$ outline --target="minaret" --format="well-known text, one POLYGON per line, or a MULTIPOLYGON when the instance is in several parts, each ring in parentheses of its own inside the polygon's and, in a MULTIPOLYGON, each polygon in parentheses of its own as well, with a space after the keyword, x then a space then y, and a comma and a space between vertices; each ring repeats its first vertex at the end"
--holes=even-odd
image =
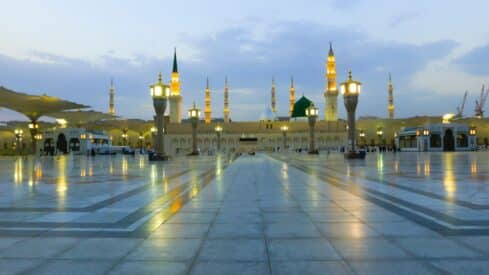
POLYGON ((114 95, 115 91, 113 83, 113 81, 111 80, 109 96, 109 109, 108 113, 111 115, 115 115, 114 100, 114 95))
POLYGON ((228 86, 227 77, 225 79, 224 96, 224 121, 225 123, 229 123, 230 122, 229 115, 230 112, 229 107, 229 90, 228 86))
POLYGON ((272 76, 272 80, 271 95, 271 106, 273 113, 276 113, 276 99, 275 92, 276 88, 275 86, 274 79, 272 76))
POLYGON ((327 61, 325 65, 326 69, 326 73, 325 77, 327 81, 327 86, 324 93, 325 99, 325 121, 337 121, 338 117, 337 116, 337 102, 338 92, 336 84, 336 63, 334 53, 332 48, 332 44, 330 42, 330 47, 328 56, 327 61))
POLYGON ((394 90, 391 77, 391 75, 389 72, 389 76, 388 93, 388 109, 389 119, 394 119, 394 111, 393 94, 393 90, 394 90))
POLYGON ((293 109, 295 102, 295 90, 294 86, 293 77, 291 77, 291 81, 289 91, 289 114, 291 117, 293 110, 293 109))
POLYGON ((178 68, 177 61, 176 48, 175 48, 173 60, 173 64, 171 77, 170 84, 170 96, 169 101, 170 105, 169 109, 170 113, 170 122, 175 123, 180 123, 181 121, 182 98, 180 92, 180 84, 178 68))
POLYGON ((210 124, 211 122, 211 98, 210 94, 209 81, 207 77, 207 79, 205 93, 205 113, 204 111, 205 117, 205 122, 206 124, 210 124))

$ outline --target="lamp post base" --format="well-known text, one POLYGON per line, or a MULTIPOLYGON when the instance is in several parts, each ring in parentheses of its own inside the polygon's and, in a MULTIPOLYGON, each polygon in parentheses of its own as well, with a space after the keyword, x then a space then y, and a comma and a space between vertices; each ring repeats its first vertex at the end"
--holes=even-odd
POLYGON ((317 155, 319 154, 319 151, 316 149, 308 151, 308 154, 317 155))
POLYGON ((364 151, 347 151, 349 152, 345 152, 344 157, 347 159, 365 159, 366 155, 366 152, 364 151))
POLYGON ((194 151, 190 153, 189 152, 188 156, 197 156, 201 154, 197 151, 194 151))
POLYGON ((166 155, 153 154, 150 153, 149 155, 148 153, 149 161, 166 161, 170 158, 166 155))

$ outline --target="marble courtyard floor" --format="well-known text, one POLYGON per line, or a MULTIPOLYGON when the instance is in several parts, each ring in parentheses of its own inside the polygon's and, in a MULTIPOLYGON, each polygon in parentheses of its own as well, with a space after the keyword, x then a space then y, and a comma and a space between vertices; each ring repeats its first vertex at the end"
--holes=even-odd
POLYGON ((144 156, 101 156, 91 157, 79 156, 28 158, 0 157, 0 274, 324 274, 489 274, 489 152, 462 153, 370 153, 365 160, 345 161, 340 154, 321 154, 317 156, 278 153, 232 158, 222 155, 192 158, 180 157, 164 163, 149 163, 144 156))

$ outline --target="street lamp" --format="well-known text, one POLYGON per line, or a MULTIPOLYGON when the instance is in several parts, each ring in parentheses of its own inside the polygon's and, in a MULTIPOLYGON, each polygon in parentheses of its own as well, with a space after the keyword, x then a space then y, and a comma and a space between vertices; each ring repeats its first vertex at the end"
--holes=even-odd
POLYGON ((317 117, 318 117, 318 108, 315 107, 313 103, 312 103, 306 108, 305 113, 308 118, 309 126, 310 142, 308 154, 317 154, 319 153, 317 149, 315 148, 315 144, 314 129, 317 117))
POLYGON ((20 151, 20 145, 22 140, 23 134, 23 130, 21 129, 15 129, 14 131, 16 143, 16 150, 19 151, 20 151))
POLYGON ((382 142, 382 137, 384 133, 383 132, 382 127, 378 127, 376 132, 378 139, 378 145, 380 146, 382 142))
POLYGON ((121 145, 125 146, 127 145, 128 133, 127 135, 128 130, 129 129, 126 128, 122 129, 122 133, 121 135, 123 144, 121 145))
POLYGON ((282 137, 283 141, 283 149, 285 153, 287 146, 287 135, 288 129, 289 129, 287 125, 282 125, 280 128, 281 132, 282 130, 283 139, 282 137))
POLYGON ((140 152, 142 152, 144 140, 144 137, 141 132, 138 137, 139 143, 140 152))
POLYGON ((215 130, 217 137, 217 151, 220 151, 220 146, 221 134, 223 130, 222 126, 218 125, 216 125, 214 130, 215 130))
POLYGON ((361 83, 352 79, 351 70, 348 74, 348 79, 344 82, 340 84, 341 92, 344 98, 344 104, 347 111, 348 121, 347 119, 348 129, 348 147, 345 153, 345 158, 365 158, 365 151, 357 152, 355 144, 356 136, 356 129, 355 124, 356 120, 355 115, 356 109, 358 102, 358 98, 361 91, 361 83))
POLYGON ((35 137, 37 135, 39 126, 38 122, 34 120, 32 122, 28 124, 28 126, 31 136, 32 142, 32 146, 34 154, 36 154, 37 150, 37 146, 36 145, 37 143, 35 137))
POLYGON ((477 131, 475 126, 472 126, 469 131, 469 135, 474 136, 476 135, 477 131))
POLYGON ((200 116, 200 109, 196 107, 195 102, 194 102, 192 108, 188 110, 188 114, 191 122, 192 128, 192 151, 189 155, 199 155, 199 153, 197 147, 197 126, 200 116))
POLYGON ((361 144, 363 145, 361 146, 364 146, 366 142, 365 141, 365 137, 366 135, 363 129, 361 129, 359 135, 361 144))
POLYGON ((153 101, 154 108, 156 113, 155 119, 156 125, 156 137, 155 144, 156 154, 150 154, 149 157, 150 160, 167 160, 168 158, 165 152, 164 135, 164 127, 165 129, 164 120, 164 114, 166 110, 167 104, 167 100, 170 94, 170 87, 162 82, 161 72, 158 77, 158 82, 150 86, 150 90, 153 101))

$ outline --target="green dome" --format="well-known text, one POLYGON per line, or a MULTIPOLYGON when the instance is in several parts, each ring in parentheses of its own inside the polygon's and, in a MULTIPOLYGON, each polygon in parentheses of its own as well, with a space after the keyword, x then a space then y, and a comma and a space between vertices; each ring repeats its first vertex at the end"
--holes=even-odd
POLYGON ((305 111, 312 103, 312 101, 308 99, 304 96, 303 96, 294 104, 293 111, 291 116, 292 118, 299 117, 306 117, 306 113, 305 111))

